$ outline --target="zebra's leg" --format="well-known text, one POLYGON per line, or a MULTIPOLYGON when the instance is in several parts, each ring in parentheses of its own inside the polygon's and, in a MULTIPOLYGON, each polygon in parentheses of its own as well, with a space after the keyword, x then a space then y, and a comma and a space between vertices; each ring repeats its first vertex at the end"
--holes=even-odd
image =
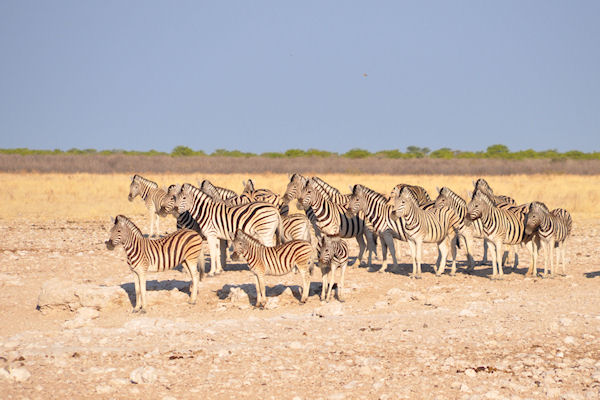
POLYGON ((484 265, 488 263, 488 259, 487 259, 489 243, 487 239, 485 238, 483 238, 483 255, 481 264, 484 265))
POLYGON ((417 273, 416 277, 417 279, 421 279, 421 275, 422 271, 421 267, 422 261, 422 249, 423 241, 422 239, 418 239, 416 243, 416 247, 417 265, 417 273))
POLYGON ((141 307, 142 306, 141 301, 141 293, 140 289, 139 276, 137 272, 134 272, 134 279, 135 295, 136 299, 135 301, 135 305, 132 311, 133 313, 137 313, 141 307))
POLYGON ((216 271, 219 269, 217 265, 220 261, 218 258, 218 254, 219 240, 215 237, 211 235, 207 238, 209 249, 211 266, 207 276, 214 276, 216 271))
POLYGON ((150 223, 149 236, 150 237, 154 237, 154 218, 156 214, 155 214, 153 210, 149 210, 150 223))
POLYGON ((333 261, 329 272, 329 277, 328 288, 326 296, 326 302, 329 302, 331 299, 331 295, 335 279, 335 273, 336 265, 333 261))
POLYGON ((562 270, 562 275, 565 276, 566 276, 565 262, 566 254, 567 240, 565 239, 561 244, 559 249, 560 249, 561 264, 562 270))
POLYGON ((322 288, 320 298, 321 301, 325 301, 325 297, 327 289, 327 282, 328 272, 326 272, 326 266, 323 265, 319 263, 322 275, 322 288))
POLYGON ((216 272, 217 274, 223 272, 223 268, 227 265, 227 240, 221 239, 219 239, 220 257, 220 266, 219 264, 218 269, 216 272))
POLYGON ((377 245, 374 239, 374 232, 370 230, 367 229, 365 232, 366 242, 367 240, 368 260, 368 265, 369 269, 372 265, 372 263, 373 253, 377 258, 377 245))
POLYGON ((440 276, 444 273, 446 265, 446 263, 448 252, 448 247, 447 238, 445 238, 440 242, 438 244, 438 250, 440 254, 439 266, 436 272, 436 276, 440 276))
POLYGON ((146 283, 145 272, 141 271, 138 275, 139 282, 141 295, 141 307, 139 310, 140 313, 146 313, 146 283))
POLYGON ((544 256, 544 272, 542 276, 542 277, 546 277, 547 276, 548 262, 549 253, 550 251, 547 240, 543 239, 541 241, 541 245, 544 256))
POLYGON ((474 270, 474 259, 472 254, 473 246, 473 237, 469 232, 465 232, 461 237, 462 237, 464 246, 465 246, 465 251, 467 255, 467 259, 468 267, 467 271, 470 272, 474 270))
POLYGON ((496 243, 496 249, 497 257, 496 255, 497 269, 497 278, 499 279, 503 279, 503 256, 503 245, 502 241, 500 241, 496 243))
MULTIPOLYGON (((382 241, 382 250, 384 242, 385 242, 388 249, 393 262, 393 268, 396 272, 398 267, 396 256, 396 252, 394 242, 394 238, 390 232, 384 232, 381 237, 382 241)), ((387 266, 386 254, 382 252, 383 256, 382 266, 381 270, 385 270, 387 266)))
POLYGON ((310 267, 310 261, 311 260, 307 261, 305 265, 298 265, 297 267, 300 272, 300 273, 302 280, 302 290, 300 303, 305 303, 307 300, 309 294, 310 284, 310 277, 308 272, 310 267))
POLYGON ((416 278, 417 272, 417 266, 416 261, 417 263, 416 250, 416 243, 411 240, 408 240, 409 245, 412 259, 413 263, 413 267, 412 274, 409 276, 412 278, 416 278))
POLYGON ((254 274, 256 289, 256 301, 255 305, 256 307, 260 307, 262 303, 261 300, 261 284, 257 273, 254 274))
POLYGON ((192 304, 196 304, 197 299, 199 275, 198 273, 198 269, 193 267, 191 263, 190 264, 187 260, 183 263, 191 276, 192 282, 190 288, 190 298, 189 303, 192 304))
MULTIPOLYGON (((456 273, 456 264, 457 244, 457 240, 459 240, 458 236, 450 239, 451 240, 450 245, 450 254, 452 258, 451 270, 450 275, 455 277, 456 273)), ((467 253, 468 255, 468 251, 467 249, 467 253)))
POLYGON ((497 243, 495 242, 489 242, 492 243, 491 255, 492 253, 492 279, 495 279, 497 275, 497 243))
POLYGON ((359 266, 364 266, 363 260, 363 256, 365 251, 366 245, 363 237, 364 235, 363 234, 359 234, 356 238, 357 241, 359 246, 359 251, 357 259, 359 262, 359 266))
POLYGON ((341 266, 341 271, 340 280, 338 284, 337 291, 337 293, 338 301, 343 302, 345 302, 344 291, 344 282, 345 272, 347 265, 347 261, 345 261, 341 266))

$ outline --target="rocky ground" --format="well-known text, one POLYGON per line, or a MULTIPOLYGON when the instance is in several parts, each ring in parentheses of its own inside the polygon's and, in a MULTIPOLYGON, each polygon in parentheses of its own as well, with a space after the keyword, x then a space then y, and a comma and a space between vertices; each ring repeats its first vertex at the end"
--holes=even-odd
MULTIPOLYGON (((121 251, 108 252, 102 242, 107 239, 106 223, 67 221, 46 222, 0 220, 0 388, 1 398, 271 398, 275 399, 432 398, 488 399, 513 398, 598 398, 600 387, 600 281, 598 221, 576 222, 569 250, 567 276, 553 279, 525 278, 529 261, 525 249, 519 250, 521 265, 500 281, 490 281, 491 266, 480 266, 474 275, 464 274, 464 254, 459 252, 460 267, 457 276, 435 277, 427 266, 422 280, 412 280, 406 275, 411 267, 405 243, 401 248, 401 265, 396 271, 374 272, 365 268, 349 267, 346 277, 346 302, 320 303, 320 272, 314 272, 308 303, 298 304, 300 275, 267 278, 269 300, 265 310, 254 309, 254 280, 244 264, 230 264, 225 273, 201 282, 198 305, 188 305, 189 277, 181 270, 148 276, 149 311, 145 315, 132 314, 133 280, 121 251)), ((435 260, 435 248, 426 244, 425 260, 435 260)))

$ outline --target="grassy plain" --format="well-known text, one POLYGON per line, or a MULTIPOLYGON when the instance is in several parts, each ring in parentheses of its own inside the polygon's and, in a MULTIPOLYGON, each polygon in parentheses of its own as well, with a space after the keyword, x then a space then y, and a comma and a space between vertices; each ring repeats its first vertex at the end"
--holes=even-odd
MULTIPOLYGON (((136 216, 146 215, 146 211, 140 199, 130 202, 126 200, 131 176, 126 174, 91 174, 81 173, 73 174, 1 173, 0 183, 4 189, 0 193, 0 218, 7 220, 15 219, 64 220, 81 221, 106 219, 117 214, 136 216)), ((484 176, 497 193, 513 196, 520 203, 536 200, 544 201, 550 208, 562 207, 567 209, 576 217, 600 217, 600 175, 557 175, 535 174, 530 175, 484 176)), ((345 193, 349 191, 349 185, 360 183, 373 189, 388 194, 394 185, 402 182, 420 185, 426 188, 434 198, 437 187, 447 186, 464 197, 471 188, 477 176, 415 175, 320 174, 319 176, 345 193)), ((165 187, 172 183, 188 182, 196 185, 199 179, 208 179, 217 185, 226 187, 239 192, 242 188, 242 181, 252 176, 257 188, 267 188, 282 194, 285 190, 288 180, 287 174, 264 173, 260 174, 162 174, 144 175, 165 187)))

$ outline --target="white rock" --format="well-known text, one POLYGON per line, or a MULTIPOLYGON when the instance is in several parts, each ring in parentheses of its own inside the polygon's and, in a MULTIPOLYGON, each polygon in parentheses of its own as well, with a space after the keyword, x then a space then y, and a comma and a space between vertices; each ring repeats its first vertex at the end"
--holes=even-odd
POLYGON ((315 316, 321 317, 336 316, 340 316, 344 314, 343 304, 334 301, 334 302, 329 303, 320 307, 314 309, 312 315, 315 316))
POLYGON ((464 317, 474 317, 477 315, 474 312, 468 309, 463 309, 459 314, 459 316, 464 317))
POLYGON ((237 287, 231 287, 229 293, 227 297, 228 300, 233 303, 238 304, 243 303, 241 304, 246 304, 250 303, 248 294, 241 288, 237 287))
POLYGON ((465 375, 466 375, 471 378, 474 378, 476 375, 477 374, 475 370, 470 368, 465 370, 465 375))
POLYGON ((294 341, 288 344, 288 348, 293 349, 302 349, 304 347, 301 343, 297 341, 294 341))
POLYGON ((115 389, 108 385, 97 385, 96 388, 96 392, 100 394, 105 394, 113 392, 114 390, 115 389))
POLYGON ((460 386, 460 391, 463 392, 470 392, 470 388, 465 384, 463 382, 460 386))
POLYGON ((17 368, 11 368, 9 371, 10 377, 17 382, 23 382, 29 379, 31 376, 30 372, 25 368, 23 367, 19 367, 17 368))
POLYGON ((572 320, 568 318, 564 317, 559 319, 559 323, 563 326, 567 327, 572 325, 572 320))
POLYGON ((501 398, 501 397, 498 391, 494 390, 493 390, 485 393, 484 397, 488 399, 497 399, 501 398))
POLYGON ((388 307, 388 302, 386 301, 379 301, 374 304, 374 308, 377 309, 382 309, 388 307))
POLYGON ((144 367, 140 367, 131 372, 130 377, 131 382, 138 384, 145 383, 152 383, 156 381, 158 377, 158 375, 155 368, 150 366, 146 366, 144 367))
POLYGON ((564 343, 569 344, 574 344, 576 342, 575 338, 571 336, 568 336, 564 338, 564 343))
POLYGON ((268 310, 274 309, 279 307, 279 297, 268 297, 265 305, 264 308, 268 310))
POLYGON ((3 378, 7 379, 10 378, 10 373, 4 368, 0 368, 0 379, 3 378))

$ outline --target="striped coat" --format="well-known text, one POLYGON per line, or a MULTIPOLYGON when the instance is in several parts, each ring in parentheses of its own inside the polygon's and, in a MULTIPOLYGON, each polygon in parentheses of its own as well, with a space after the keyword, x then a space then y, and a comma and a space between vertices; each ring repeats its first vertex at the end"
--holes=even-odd
POLYGON ((322 275, 322 283, 321 300, 328 302, 331 298, 331 294, 335 279, 335 271, 339 268, 341 272, 338 284, 337 296, 339 301, 344 302, 343 294, 345 270, 347 266, 349 253, 348 246, 344 240, 338 237, 334 237, 323 235, 320 240, 317 248, 319 265, 322 275))
POLYGON ((277 209, 272 205, 265 203, 251 203, 239 206, 229 207, 224 204, 215 202, 208 196, 197 188, 189 184, 184 184, 175 199, 175 208, 179 214, 189 211, 189 217, 195 220, 201 233, 207 238, 211 259, 210 275, 222 271, 222 260, 217 259, 218 243, 219 239, 232 241, 231 232, 235 232, 239 229, 255 237, 266 246, 275 246, 275 234, 277 230, 281 231, 281 218, 277 209))
POLYGON ((302 240, 295 240, 273 247, 269 247, 265 246, 249 235, 238 229, 233 242, 234 253, 232 259, 237 260, 241 256, 247 261, 250 271, 254 273, 256 281, 257 300, 256 305, 260 307, 266 305, 266 291, 264 279, 265 275, 274 275, 278 276, 288 274, 295 266, 301 274, 302 280, 302 289, 301 302, 304 303, 308 297, 309 291, 310 277, 313 253, 312 247, 310 243, 302 240))
POLYGON ((110 232, 110 236, 106 244, 107 248, 111 250, 118 245, 122 245, 125 251, 130 268, 135 275, 136 304, 133 312, 141 311, 145 313, 146 299, 146 272, 160 272, 172 269, 180 264, 191 274, 192 282, 190 290, 190 302, 195 303, 197 298, 198 282, 203 276, 202 268, 199 275, 198 265, 202 254, 202 238, 195 232, 187 229, 179 230, 162 238, 153 240, 145 238, 137 226, 130 219, 120 214, 115 219, 110 232))
POLYGON ((162 202, 165 201, 168 195, 166 191, 158 187, 157 183, 147 179, 139 175, 132 176, 128 198, 129 201, 133 201, 138 195, 142 198, 148 210, 150 219, 150 236, 154 236, 160 234, 159 225, 159 218, 168 215, 162 211, 162 202), (155 225, 156 227, 156 231, 154 231, 155 225))
POLYGON ((420 207, 415 196, 409 187, 404 187, 394 199, 395 214, 403 220, 405 232, 410 246, 413 259, 413 277, 420 277, 421 271, 422 243, 437 243, 440 254, 440 264, 435 274, 439 276, 444 272, 448 251, 448 244, 451 248, 452 266, 451 274, 454 275, 456 270, 456 259, 455 233, 460 223, 459 217, 451 208, 444 206, 425 210, 420 207))

